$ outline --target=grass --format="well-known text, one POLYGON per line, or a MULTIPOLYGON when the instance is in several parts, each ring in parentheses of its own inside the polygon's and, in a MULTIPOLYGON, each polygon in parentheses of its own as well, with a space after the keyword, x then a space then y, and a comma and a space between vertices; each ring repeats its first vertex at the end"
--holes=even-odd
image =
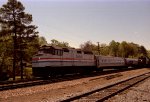
MULTIPOLYGON (((32 68, 31 67, 28 67, 24 68, 23 80, 24 79, 32 79, 33 78, 32 73, 32 68)), ((15 78, 16 82, 17 80, 21 80, 21 76, 16 76, 15 78)), ((9 78, 9 81, 12 81, 13 79, 14 78, 9 78)))

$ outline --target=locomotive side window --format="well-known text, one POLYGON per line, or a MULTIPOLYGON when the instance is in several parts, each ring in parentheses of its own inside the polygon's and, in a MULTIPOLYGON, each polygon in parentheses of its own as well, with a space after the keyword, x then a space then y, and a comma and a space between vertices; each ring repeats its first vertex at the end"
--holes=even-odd
POLYGON ((79 54, 83 53, 81 51, 77 51, 78 55, 79 54))
POLYGON ((64 53, 65 52, 69 52, 70 51, 66 48, 63 48, 64 53))
POLYGON ((55 49, 55 55, 58 55, 58 50, 55 49))
POLYGON ((63 50, 60 50, 60 54, 62 57, 63 53, 63 50))
POLYGON ((63 51, 58 49, 53 49, 53 53, 54 51, 53 55, 63 56, 61 55, 63 55, 63 51))
POLYGON ((61 55, 63 55, 63 51, 61 50, 55 49, 55 55, 63 56, 61 55))
POLYGON ((94 54, 90 51, 84 51, 84 54, 94 54))
POLYGON ((40 49, 39 51, 40 53, 43 52, 41 53, 51 54, 51 50, 49 49, 40 49))
POLYGON ((51 49, 51 54, 55 55, 55 49, 51 49))

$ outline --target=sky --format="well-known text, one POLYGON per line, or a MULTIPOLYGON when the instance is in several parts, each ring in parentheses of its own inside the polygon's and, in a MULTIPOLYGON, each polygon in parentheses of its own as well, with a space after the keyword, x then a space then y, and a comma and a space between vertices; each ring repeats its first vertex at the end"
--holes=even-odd
MULTIPOLYGON (((33 15, 33 24, 37 26, 38 26, 39 35, 45 37, 48 42, 49 42, 53 39, 60 41, 68 42, 70 46, 79 48, 78 47, 85 42, 90 41, 95 44, 97 44, 97 42, 109 44, 110 41, 114 40, 118 42, 126 41, 128 42, 132 42, 136 43, 140 45, 144 45, 146 48, 150 50, 150 0, 18 0, 21 1, 25 8, 25 12, 33 15)), ((2 4, 6 4, 7 0, 0 0, 0 7, 2 4)))

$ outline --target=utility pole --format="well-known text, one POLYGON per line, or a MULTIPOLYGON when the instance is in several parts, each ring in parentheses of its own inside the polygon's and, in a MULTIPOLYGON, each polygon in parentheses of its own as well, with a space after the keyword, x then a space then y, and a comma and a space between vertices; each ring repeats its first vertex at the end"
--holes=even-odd
POLYGON ((98 53, 100 56, 100 47, 99 42, 97 42, 98 44, 98 53))

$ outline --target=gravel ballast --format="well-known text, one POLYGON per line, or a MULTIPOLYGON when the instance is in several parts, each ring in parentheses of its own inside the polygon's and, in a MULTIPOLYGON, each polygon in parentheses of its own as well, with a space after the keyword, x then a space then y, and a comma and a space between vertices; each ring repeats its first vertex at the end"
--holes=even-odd
POLYGON ((124 92, 118 95, 117 95, 110 99, 105 102, 150 102, 150 78, 146 80, 141 84, 137 86, 135 86, 124 92))
MULTIPOLYGON (((114 82, 127 78, 128 78, 135 75, 142 74, 146 72, 150 72, 150 69, 147 68, 135 70, 123 72, 118 73, 122 76, 118 77, 108 80, 106 80, 105 76, 108 76, 108 73, 107 75, 103 75, 94 77, 84 78, 70 81, 66 81, 52 84, 42 85, 29 87, 16 89, 12 90, 2 91, 0 93, 0 102, 54 102, 59 101, 66 98, 81 94, 87 92, 91 90, 93 90, 108 84, 114 82)), ((118 102, 120 102, 119 100, 118 102)))

